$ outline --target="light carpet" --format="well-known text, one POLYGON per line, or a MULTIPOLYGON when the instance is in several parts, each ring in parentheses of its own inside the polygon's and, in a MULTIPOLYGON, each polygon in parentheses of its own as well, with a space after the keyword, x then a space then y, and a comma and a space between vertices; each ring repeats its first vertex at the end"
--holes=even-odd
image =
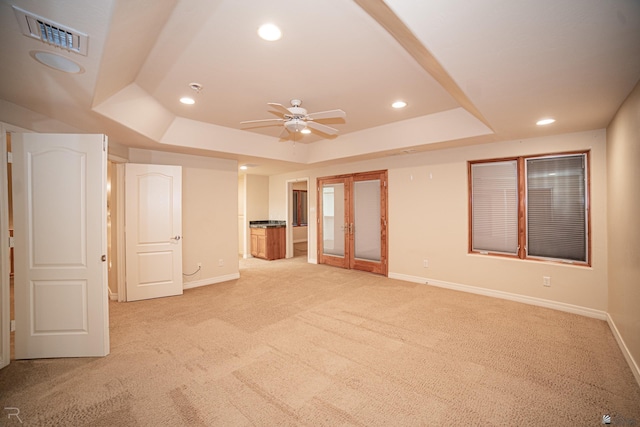
MULTIPOLYGON (((574 426, 601 425, 603 415, 609 415, 614 425, 640 425, 640 390, 606 322, 545 308, 385 278, 371 274, 306 263, 304 258, 274 261, 242 260, 241 279, 189 290, 183 296, 128 303, 110 303, 111 355, 101 358, 14 361, 0 372, 0 405, 19 409, 22 425, 81 426, 139 425, 262 426, 308 425, 312 426, 537 425, 574 426)), ((19 425, 7 409, 0 416, 0 425, 19 425)))

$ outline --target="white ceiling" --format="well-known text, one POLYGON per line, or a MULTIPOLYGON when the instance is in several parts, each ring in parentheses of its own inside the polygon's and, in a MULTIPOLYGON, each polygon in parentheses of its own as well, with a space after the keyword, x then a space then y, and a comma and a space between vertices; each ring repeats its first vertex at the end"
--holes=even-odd
POLYGON ((604 128, 640 78, 640 2, 636 0, 486 0, 478 1, 458 0, 302 0, 93 0, 89 3, 66 0, 0 0, 0 120, 42 131, 60 129, 59 121, 76 131, 108 134, 111 142, 127 146, 222 157, 259 165, 251 173, 271 173, 304 168, 313 163, 383 156, 409 149, 419 150, 604 128), (291 98, 299 98, 309 113, 339 108, 347 112, 347 119, 323 121, 341 132, 335 139, 320 134, 282 138, 282 127, 241 127, 243 120, 275 118, 266 104, 270 101, 288 106, 291 98), (87 57, 52 47, 21 33, 12 5, 90 36, 87 57), (79 64, 84 72, 73 75, 46 67, 31 58, 34 51, 53 51, 79 64), (274 22, 284 32, 281 41, 267 42, 257 38, 256 29, 264 22, 274 22), (535 121, 549 115, 558 121, 545 128, 536 127, 535 121), (407 101, 408 108, 394 111, 389 105, 398 98, 407 101), (182 96, 192 95, 197 103, 188 107, 177 100, 182 96), (204 88, 197 94, 188 87, 194 81, 204 88))

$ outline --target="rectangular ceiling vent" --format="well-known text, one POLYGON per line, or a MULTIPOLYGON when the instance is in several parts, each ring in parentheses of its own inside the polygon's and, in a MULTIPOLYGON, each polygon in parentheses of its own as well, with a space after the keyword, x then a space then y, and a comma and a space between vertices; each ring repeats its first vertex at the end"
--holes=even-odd
POLYGON ((73 52, 87 56, 88 46, 88 36, 78 31, 74 30, 13 6, 14 11, 21 29, 24 35, 41 40, 45 43, 73 52))

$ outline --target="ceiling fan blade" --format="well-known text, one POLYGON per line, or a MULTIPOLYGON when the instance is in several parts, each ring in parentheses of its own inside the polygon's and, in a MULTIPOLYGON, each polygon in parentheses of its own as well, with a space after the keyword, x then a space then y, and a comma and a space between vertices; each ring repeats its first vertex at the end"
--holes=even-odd
POLYGON ((307 121, 307 123, 306 123, 308 127, 329 135, 337 135, 339 131, 337 129, 312 121, 307 121))
POLYGON ((281 140, 281 141, 289 139, 291 135, 289 131, 284 127, 283 128, 279 136, 279 140, 281 140))
POLYGON ((277 103, 268 103, 268 105, 285 115, 291 115, 291 113, 286 107, 281 104, 277 103))
POLYGON ((265 124, 268 123, 279 124, 285 120, 283 119, 264 119, 260 120, 256 120, 244 121, 240 122, 240 124, 244 124, 261 123, 265 124))
POLYGON ((346 114, 343 110, 339 109, 324 111, 321 112, 311 113, 307 115, 307 118, 311 120, 323 119, 336 118, 346 118, 346 114))

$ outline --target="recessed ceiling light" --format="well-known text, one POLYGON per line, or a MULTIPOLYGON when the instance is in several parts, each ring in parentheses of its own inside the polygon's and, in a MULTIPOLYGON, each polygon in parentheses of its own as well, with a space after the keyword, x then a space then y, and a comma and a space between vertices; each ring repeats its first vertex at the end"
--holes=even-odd
POLYGON ((195 103, 195 101, 193 98, 187 97, 182 97, 181 99, 180 97, 180 102, 184 104, 191 105, 195 103))
POLYGON ((247 170, 248 168, 248 166, 244 165, 243 165, 238 168, 241 170, 247 170))
POLYGON ((303 134, 310 134, 311 132, 311 130, 307 128, 303 129, 300 132, 303 134))
POLYGON ((536 125, 541 126, 550 124, 555 122, 555 119, 549 118, 545 118, 547 119, 542 119, 536 122, 536 125))
POLYGON ((280 39, 282 35, 281 30, 275 25, 270 23, 266 23, 259 27, 258 31, 258 35, 263 39, 269 41, 275 41, 280 39))
POLYGON ((80 65, 67 58, 54 53, 41 51, 33 51, 29 53, 34 59, 43 64, 51 68, 61 71, 69 73, 80 73, 84 71, 80 65))
POLYGON ((407 106, 407 103, 399 100, 399 101, 394 102, 392 105, 393 108, 398 109, 403 108, 407 106))

